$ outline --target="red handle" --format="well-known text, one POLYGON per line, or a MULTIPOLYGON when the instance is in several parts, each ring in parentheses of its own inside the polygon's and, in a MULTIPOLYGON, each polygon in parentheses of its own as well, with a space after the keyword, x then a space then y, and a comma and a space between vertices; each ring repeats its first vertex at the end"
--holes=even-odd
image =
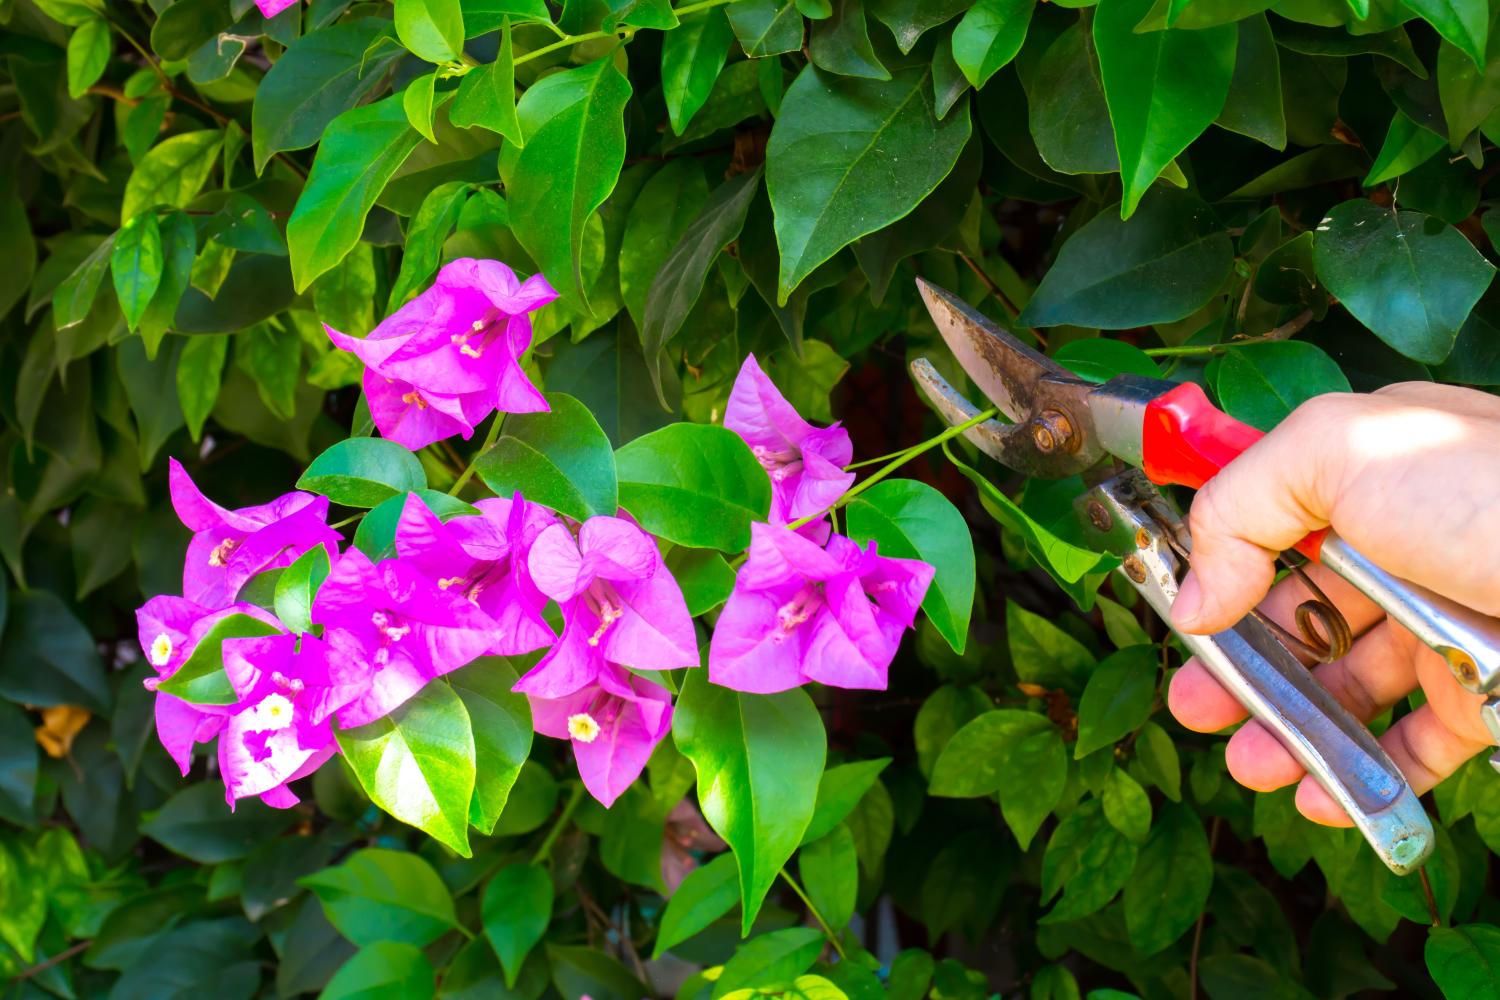
MULTIPOLYGON (((1142 441, 1143 469, 1149 479, 1159 485, 1181 485, 1199 489, 1226 465, 1263 436, 1262 432, 1227 415, 1212 405, 1201 387, 1193 383, 1184 383, 1149 403, 1146 409, 1142 441)), ((1294 547, 1316 562, 1327 529, 1311 533, 1294 547)))

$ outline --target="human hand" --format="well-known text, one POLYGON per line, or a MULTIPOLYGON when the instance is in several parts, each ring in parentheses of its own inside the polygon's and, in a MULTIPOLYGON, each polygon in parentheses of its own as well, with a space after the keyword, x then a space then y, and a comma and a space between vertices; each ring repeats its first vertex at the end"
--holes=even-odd
MULTIPOLYGON (((1189 518, 1192 540, 1191 567, 1172 611, 1173 625, 1183 632, 1210 633, 1229 628, 1256 605, 1284 627, 1293 628, 1293 611, 1309 594, 1294 576, 1272 587, 1276 556, 1313 530, 1328 526, 1387 571, 1489 615, 1500 616, 1500 398, 1465 388, 1406 382, 1369 394, 1333 394, 1310 400, 1228 466, 1196 495, 1189 518)), ((1345 616, 1357 640, 1344 658, 1315 668, 1315 675, 1355 717, 1367 723, 1421 685, 1428 703, 1398 720, 1380 741, 1420 795, 1492 743, 1477 709, 1483 698, 1463 689, 1451 675, 1447 663, 1345 582, 1321 567, 1309 566, 1308 572, 1345 616)), ((1260 792, 1301 781, 1295 801, 1305 817, 1329 825, 1352 825, 1344 812, 1264 727, 1251 720, 1230 738, 1226 750, 1227 769, 1238 782, 1260 792)), ((1246 718, 1246 710, 1194 659, 1173 676, 1167 702, 1180 723, 1199 732, 1215 732, 1246 718)))

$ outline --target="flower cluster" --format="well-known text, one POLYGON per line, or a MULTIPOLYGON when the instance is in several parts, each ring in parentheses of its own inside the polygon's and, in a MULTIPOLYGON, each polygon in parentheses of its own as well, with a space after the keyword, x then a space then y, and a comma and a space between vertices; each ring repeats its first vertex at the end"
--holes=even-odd
MULTIPOLYGON (((441 519, 416 494, 407 495, 394 531, 394 556, 376 562, 326 524, 328 499, 294 491, 262 506, 228 510, 208 500, 174 460, 170 483, 173 506, 193 535, 184 567, 182 596, 153 597, 138 612, 141 646, 154 669, 158 737, 186 775, 195 744, 218 738, 218 763, 229 803, 252 794, 279 808, 298 802, 288 784, 311 773, 338 751, 336 731, 371 724, 396 710, 429 684, 485 655, 516 656, 545 651, 513 688, 527 696, 537 733, 570 741, 584 785, 607 807, 637 778, 672 724, 673 700, 659 673, 702 664, 695 624, 657 541, 625 512, 572 522, 516 495, 477 501, 472 512, 441 519), (253 576, 289 565, 317 546, 327 550, 331 566, 307 609, 308 631, 299 633, 239 596, 253 576), (224 694, 193 704, 162 689, 218 624, 235 614, 255 620, 220 641, 224 694)), ((827 514, 852 485, 850 436, 837 425, 819 429, 801 418, 751 356, 737 377, 724 422, 750 445, 772 482, 769 520, 752 526, 751 548, 713 630, 708 657, 709 682, 748 693, 777 693, 812 681, 847 688, 882 689, 902 634, 911 626, 935 570, 921 561, 889 558, 834 532, 827 514)), ((523 282, 498 261, 457 260, 444 267, 433 286, 396 312, 363 341, 329 330, 334 342, 366 361, 365 392, 381 433, 412 449, 457 433, 467 435, 492 411, 542 410, 547 406, 518 363, 530 340, 529 313, 555 295, 540 277, 523 282)))

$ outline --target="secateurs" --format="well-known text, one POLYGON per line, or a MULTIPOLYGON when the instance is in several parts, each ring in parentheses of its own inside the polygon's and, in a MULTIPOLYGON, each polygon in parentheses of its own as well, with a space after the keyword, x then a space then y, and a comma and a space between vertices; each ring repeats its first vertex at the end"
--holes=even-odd
MULTIPOLYGON (((1048 479, 1083 474, 1092 487, 1075 502, 1088 544, 1122 558, 1120 571, 1166 620, 1191 546, 1186 526, 1156 486, 1181 485, 1197 489, 1262 434, 1215 409, 1199 386, 1127 375, 1099 384, 1084 380, 1026 346, 947 291, 919 279, 919 288, 938 329, 971 380, 1011 423, 985 419, 964 432, 981 450, 1019 472, 1048 479)), ((1385 864, 1402 875, 1421 864, 1433 847, 1432 823, 1405 778, 1367 729, 1333 698, 1287 646, 1300 648, 1315 658, 1332 659, 1348 646, 1347 626, 1326 599, 1303 606, 1321 623, 1323 635, 1301 620, 1303 641, 1256 614, 1230 629, 1210 636, 1180 635, 1187 647, 1343 807, 1385 864)), ((1500 623, 1385 573, 1329 530, 1305 538, 1296 549, 1348 581, 1445 658, 1465 688, 1486 694, 1500 687, 1500 623)), ((925 358, 911 364, 915 380, 941 415, 953 425, 974 421, 982 412, 945 381, 925 358)), ((1500 696, 1492 696, 1483 709, 1486 721, 1500 742, 1500 696)))

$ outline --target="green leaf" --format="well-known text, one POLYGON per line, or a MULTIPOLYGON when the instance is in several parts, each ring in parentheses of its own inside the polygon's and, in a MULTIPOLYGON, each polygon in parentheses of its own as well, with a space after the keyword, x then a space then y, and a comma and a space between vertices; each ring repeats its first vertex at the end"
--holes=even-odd
POLYGON ((553 903, 553 883, 546 869, 533 864, 512 864, 500 869, 491 879, 484 890, 482 916, 485 934, 501 962, 507 987, 514 989, 523 964, 528 954, 541 940, 551 919, 553 903))
POLYGON ((139 322, 139 332, 148 349, 148 354, 154 354, 166 332, 175 325, 176 311, 189 286, 192 267, 197 251, 197 238, 195 226, 184 212, 172 212, 159 222, 164 265, 160 283, 139 322))
POLYGON ((69 96, 81 99, 105 72, 111 52, 111 44, 108 25, 104 19, 95 17, 87 20, 77 27, 68 40, 66 55, 67 84, 69 96))
POLYGON ((578 997, 589 996, 596 1000, 646 1000, 650 995, 648 990, 614 959, 601 950, 586 946, 562 946, 549 943, 545 948, 557 996, 578 997))
POLYGON ((470 856, 467 829, 470 806, 476 782, 476 749, 469 716, 460 697, 444 681, 434 680, 386 717, 362 726, 338 731, 337 739, 347 761, 372 802, 400 820, 422 830, 464 857, 470 856))
POLYGON ((770 480, 741 437, 722 427, 676 422, 632 441, 616 451, 620 505, 629 511, 646 531, 675 544, 738 553, 749 547, 751 521, 763 521, 769 516, 770 480))
POLYGON ((410 82, 401 93, 403 109, 410 125, 429 142, 434 144, 438 141, 434 131, 435 93, 437 75, 435 71, 420 76, 410 82))
POLYGON ((746 55, 752 58, 760 58, 795 51, 802 47, 804 34, 802 17, 791 0, 739 0, 726 8, 726 14, 746 55))
POLYGON ((648 292, 654 279, 688 227, 698 215, 709 194, 701 165, 692 156, 669 159, 645 184, 630 208, 621 244, 630 250, 620 255, 619 274, 621 297, 637 327, 643 326, 648 292))
POLYGON ((1096 750, 1113 744, 1138 728, 1149 717, 1156 691, 1159 668, 1156 648, 1150 644, 1118 650, 1104 659, 1091 673, 1078 705, 1078 738, 1074 751, 1074 759, 1081 759, 1096 750))
POLYGON ((151 149, 135 166, 126 183, 120 213, 122 221, 129 221, 142 212, 158 206, 185 208, 200 191, 218 160, 224 136, 217 128, 183 133, 168 138, 151 149))
POLYGON ((1105 382, 1119 375, 1140 375, 1152 378, 1160 378, 1162 373, 1159 365, 1141 349, 1123 341, 1102 337, 1069 341, 1053 352, 1053 359, 1089 381, 1105 382))
POLYGON ((1007 598, 1005 619, 1007 638, 1012 664, 1020 681, 1050 688, 1078 689, 1082 687, 1095 666, 1095 657, 1079 641, 1045 617, 1031 613, 1007 598))
POLYGON ((1123 895, 1125 921, 1131 945, 1143 956, 1155 954, 1175 941, 1192 926, 1207 904, 1213 881, 1212 857, 1203 823, 1191 809, 1180 805, 1165 808, 1151 830, 1123 895))
POLYGON ((968 9, 973 0, 871 0, 871 13, 890 29, 902 54, 909 53, 926 31, 949 20, 968 9))
POLYGON ((964 653, 975 586, 973 542, 962 514, 937 489, 915 480, 887 479, 860 494, 846 506, 848 536, 859 543, 874 539, 882 556, 922 560, 935 568, 935 574, 921 607, 956 654, 964 653))
POLYGON ((239 800, 233 813, 225 804, 223 784, 216 780, 194 784, 178 791, 141 824, 141 832, 171 850, 201 864, 214 864, 241 858, 294 823, 298 817, 292 812, 274 809, 253 798, 239 800))
POLYGON ((416 496, 441 520, 446 521, 455 516, 478 514, 478 509, 445 493, 429 489, 421 489, 408 493, 398 493, 375 506, 361 519, 352 544, 376 562, 395 555, 395 533, 402 511, 409 496, 416 496))
POLYGON ((283 571, 276 581, 274 596, 275 615, 291 633, 307 633, 315 630, 309 615, 311 605, 322 583, 330 572, 330 562, 326 547, 319 545, 308 550, 283 571))
POLYGON ((353 507, 371 508, 392 497, 427 487, 426 477, 419 460, 406 448, 389 440, 374 438, 350 438, 334 445, 315 458, 297 482, 298 488, 329 497, 334 502, 353 507))
MULTIPOLYGON (((20 706, 0 700, 0 817, 12 823, 29 824, 34 819, 38 769, 38 749, 28 716, 20 706)), ((6 884, 0 878, 0 885, 6 884)))
POLYGON ((246 614, 236 613, 221 618, 198 641, 192 653, 174 673, 160 682, 158 689, 195 705, 233 705, 239 700, 224 671, 222 645, 225 640, 280 635, 282 628, 246 614))
POLYGON ((123 225, 115 239, 110 259, 112 280, 122 312, 130 329, 135 329, 160 285, 164 263, 161 235, 157 217, 151 213, 142 213, 123 225))
POLYGON ((442 64, 456 60, 462 52, 465 35, 463 13, 459 0, 395 0, 394 25, 399 40, 408 50, 428 62, 442 64))
POLYGON ((741 945, 726 964, 711 993, 713 1000, 719 1000, 747 987, 758 986, 773 987, 788 984, 812 966, 822 949, 825 940, 820 930, 807 927, 795 927, 770 932, 759 936, 741 945))
POLYGON ((739 236, 750 205, 758 189, 761 173, 758 169, 731 179, 715 189, 662 262, 645 298, 641 331, 642 348, 660 398, 665 406, 661 369, 666 347, 688 318, 699 298, 710 268, 722 250, 739 236))
POLYGON ((512 229, 518 241, 574 310, 589 312, 582 270, 584 227, 615 188, 624 159, 625 143, 623 111, 632 94, 631 86, 610 58, 604 58, 575 69, 554 74, 529 87, 516 108, 526 145, 515 154, 510 146, 502 152, 500 167, 508 196, 512 229))
POLYGON ((1484 68, 1490 28, 1490 9, 1485 0, 1401 0, 1405 5, 1434 27, 1442 37, 1463 52, 1480 70, 1484 68))
POLYGON ((277 151, 303 149, 317 142, 331 122, 372 94, 387 78, 387 70, 405 53, 395 45, 376 46, 377 40, 393 38, 391 21, 369 17, 335 24, 309 33, 294 43, 273 64, 256 89, 252 111, 251 141, 256 171, 260 172, 277 151))
POLYGON ((938 757, 956 732, 968 722, 991 709, 994 703, 976 687, 945 684, 930 695, 919 710, 914 723, 913 741, 917 750, 919 769, 929 779, 938 757))
MULTIPOLYGON (((1439 45, 1436 67, 1437 88, 1450 143, 1455 150, 1461 148, 1466 138, 1487 120, 1500 102, 1500 68, 1496 64, 1496 58, 1500 58, 1500 39, 1496 39, 1494 58, 1474 60, 1452 44, 1439 45)), ((1486 30, 1494 26, 1495 12, 1487 12, 1483 15, 1489 20, 1486 30)), ((1479 9, 1484 12, 1487 5, 1479 4, 1479 9)), ((1487 43, 1480 41, 1481 49, 1487 43)))
POLYGON ((693 937, 729 912, 740 900, 739 879, 734 854, 724 853, 690 872, 670 897, 662 917, 652 957, 657 958, 675 946, 693 937))
POLYGON ((1420 362, 1439 363, 1450 353, 1459 331, 1472 308, 1489 285, 1495 270, 1456 229, 1438 220, 1410 211, 1395 212, 1358 198, 1333 207, 1318 228, 1313 253, 1317 274, 1325 286, 1358 320, 1399 353, 1420 362))
POLYGON ((1476 923, 1457 927, 1434 927, 1430 929, 1424 952, 1425 963, 1429 973, 1447 1000, 1478 1000, 1500 996, 1500 929, 1490 924, 1476 923))
POLYGON ((936 797, 977 797, 999 792, 1003 816, 1024 849, 1061 796, 1067 777, 1067 757, 1060 733, 1045 715, 1024 711, 1004 709, 987 712, 964 725, 944 747, 933 766, 929 792, 936 797))
POLYGON ((725 63, 735 35, 722 8, 717 7, 686 16, 677 29, 665 33, 662 40, 661 73, 663 91, 673 132, 680 136, 689 122, 707 100, 725 63))
POLYGON ((81 324, 89 316, 110 263, 113 245, 118 235, 107 238, 102 242, 57 286, 52 295, 53 321, 55 329, 59 331, 81 324))
POLYGON ((1445 144, 1442 137, 1418 125, 1398 109, 1393 117, 1376 159, 1362 183, 1363 187, 1371 187, 1400 176, 1414 169, 1433 157, 1445 144))
POLYGON ((178 360, 176 375, 178 399, 194 442, 201 438, 203 426, 218 397, 229 340, 228 335, 199 335, 187 339, 178 360))
POLYGON ((672 548, 665 558, 666 565, 681 588, 690 615, 695 617, 717 608, 727 599, 733 588, 735 573, 721 554, 714 550, 679 547, 672 548))
POLYGON ((982 88, 995 73, 1009 63, 1019 51, 1025 40, 1036 0, 980 0, 963 15, 954 31, 951 43, 954 60, 974 88, 982 88))
POLYGON ((423 139, 409 125, 400 94, 340 113, 324 131, 313 166, 287 226, 287 239, 295 288, 300 294, 320 275, 337 265, 359 241, 368 213, 391 178, 423 139))
POLYGON ((465 181, 454 181, 435 187, 427 194, 409 226, 402 256, 400 272, 390 292, 388 311, 393 311, 417 293, 437 271, 444 242, 458 220, 472 185, 465 181))
POLYGON ((820 778, 813 816, 803 837, 803 844, 825 837, 845 820, 879 779, 879 775, 890 763, 891 758, 883 757, 871 760, 854 762, 828 768, 820 778))
POLYGON ((615 515, 619 506, 616 463, 608 439, 587 407, 566 393, 547 393, 550 412, 506 415, 503 434, 477 464, 478 475, 498 496, 508 497, 518 490, 529 500, 581 521, 596 515, 615 515))
POLYGON ((172 61, 186 59, 197 49, 231 26, 235 18, 229 0, 178 0, 162 11, 152 25, 150 32, 151 47, 163 59, 172 61))
POLYGON ((463 702, 471 721, 475 744, 476 778, 474 794, 469 811, 469 823, 487 836, 493 832, 531 750, 533 730, 529 703, 526 696, 510 691, 517 679, 516 671, 503 659, 486 657, 448 676, 449 683, 463 702))
POLYGON ((931 75, 926 68, 902 70, 887 81, 833 77, 809 65, 798 76, 785 95, 767 147, 767 187, 773 209, 780 256, 777 302, 784 305, 794 288, 842 247, 903 217, 933 191, 954 166, 970 135, 968 106, 957 109, 941 122, 935 119, 931 75), (894 174, 890 169, 892 162, 902 165, 894 174))
POLYGON ((797 689, 774 695, 744 694, 709 684, 703 670, 689 671, 673 716, 673 740, 695 766, 700 807, 709 824, 732 848, 740 873, 743 930, 747 935, 778 872, 799 845, 812 816, 826 752, 826 740, 821 720, 806 692, 797 689))
POLYGON ((1223 107, 1214 123, 1233 132, 1255 139, 1276 150, 1284 150, 1287 142, 1286 125, 1277 41, 1264 14, 1256 14, 1239 22, 1234 71, 1223 107))
POLYGON ((1064 174, 1113 173, 1120 168, 1115 139, 1093 49, 1093 41, 1085 24, 1080 21, 1057 36, 1042 55, 1027 89, 1029 130, 1039 155, 1049 168, 1064 174))
POLYGON ((1065 324, 1118 330, 1185 319, 1211 299, 1228 275, 1234 258, 1230 239, 1210 207, 1188 193, 1157 189, 1148 193, 1131 219, 1123 221, 1107 210, 1094 217, 1064 243, 1056 259, 1017 321, 1022 325, 1047 327, 1065 324))
POLYGON ((319 1000, 374 1000, 379 997, 431 996, 437 975, 426 955, 413 945, 397 941, 375 941, 362 948, 342 965, 319 994, 319 1000))
POLYGON ((1212 123, 1224 106, 1234 71, 1238 32, 1232 24, 1198 30, 1168 29, 1137 34, 1134 30, 1154 0, 1101 0, 1092 26, 1103 86, 1114 131, 1124 192, 1119 217, 1129 219, 1159 174, 1212 123))
POLYGON ((1323 393, 1351 391, 1348 381, 1336 362, 1317 346, 1298 340, 1249 345, 1226 353, 1220 360, 1215 377, 1215 394, 1226 413, 1267 432, 1282 421, 1301 403, 1323 393))
POLYGON ((890 80, 891 74, 875 54, 869 35, 863 0, 839 0, 838 5, 829 18, 814 25, 808 47, 811 63, 833 74, 879 80, 890 80))
POLYGON ((36 706, 75 705, 103 715, 108 712, 111 700, 108 682, 94 641, 85 627, 58 597, 46 590, 39 589, 12 594, 0 647, 0 696, 19 703, 36 706))
POLYGON ((1181 767, 1175 744, 1163 728, 1156 723, 1148 721, 1140 728, 1135 745, 1137 758, 1147 777, 1173 801, 1180 801, 1181 767))
POLYGON ((458 925, 450 893, 431 865, 415 853, 377 848, 364 848, 353 853, 341 864, 300 879, 298 884, 316 894, 328 919, 344 937, 362 947, 384 941, 423 947, 458 925))
POLYGON ((804 844, 799 852, 798 867, 803 887, 816 909, 831 928, 837 931, 847 926, 853 916, 858 886, 858 861, 853 837, 847 825, 840 823, 827 835, 804 844))
POLYGON ((530 22, 550 23, 551 19, 545 0, 461 0, 466 36, 472 38, 501 29, 508 18, 515 25, 530 22))
POLYGON ((449 113, 449 122, 458 127, 478 126, 500 134, 514 146, 524 143, 517 111, 512 33, 508 20, 503 29, 500 47, 495 61, 472 69, 462 80, 449 113))
POLYGON ((1099 800, 1089 799, 1065 817, 1053 833, 1045 851, 1042 868, 1042 891, 1044 901, 1063 889, 1063 896, 1041 920, 1044 925, 1076 920, 1095 912, 1107 904, 1132 879, 1139 853, 1135 843, 1121 834, 1103 818, 1099 800))
POLYGON ((1112 826, 1134 842, 1140 843, 1146 840, 1151 827, 1152 811, 1150 799, 1142 786, 1123 769, 1111 768, 1100 797, 1105 817, 1112 826))

